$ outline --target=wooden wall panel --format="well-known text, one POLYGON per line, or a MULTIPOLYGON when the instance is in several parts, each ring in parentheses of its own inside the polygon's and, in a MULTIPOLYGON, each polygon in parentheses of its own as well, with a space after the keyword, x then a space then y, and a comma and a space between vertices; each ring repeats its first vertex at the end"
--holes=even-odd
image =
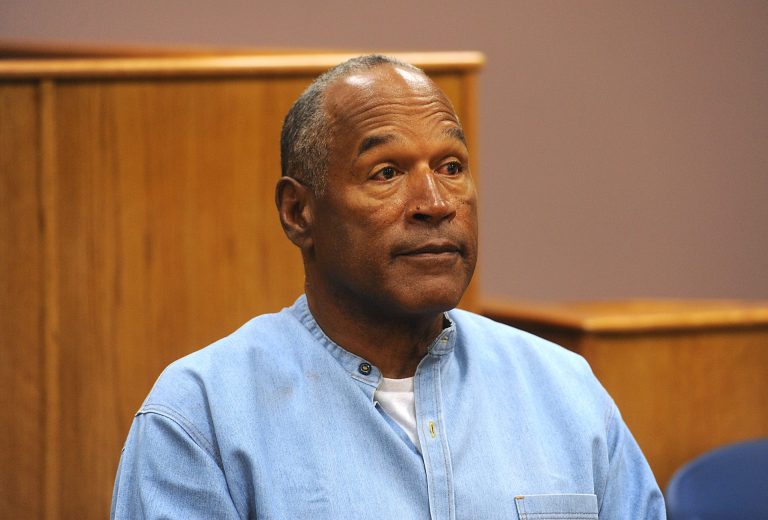
POLYGON ((0 329, 0 379, 2 386, 0 393, 0 516, 8 518, 40 518, 44 512, 39 487, 44 479, 45 400, 44 341, 43 335, 44 309, 43 243, 42 239, 38 145, 39 131, 38 89, 34 83, 0 84, 0 208, 0 329))
POLYGON ((83 482, 61 481, 62 511, 66 517, 79 517, 98 500, 104 515, 108 504, 117 457, 134 413, 164 365, 229 333, 254 315, 289 305, 302 290, 303 273, 297 249, 283 237, 274 208, 273 187, 279 175, 278 148, 281 117, 263 117, 292 98, 304 82, 281 89, 278 96, 265 80, 203 80, 182 82, 76 83, 60 85, 56 100, 58 174, 61 180, 56 209, 58 265, 63 273, 60 296, 63 359, 81 369, 72 371, 62 362, 60 378, 61 410, 68 418, 58 439, 61 466, 76 474, 93 473, 88 492, 82 492, 83 482), (63 449, 76 443, 82 448, 77 451, 63 449))
POLYGON ((650 301, 578 302, 559 304, 505 304, 497 302, 484 302, 484 313, 490 317, 531 332, 571 349, 585 357, 598 378, 617 403, 622 415, 647 458, 660 485, 664 489, 675 470, 691 459, 713 448, 742 440, 768 436, 768 302, 710 301, 650 301))
POLYGON ((719 446, 742 440, 768 436, 768 327, 756 328, 639 334, 612 334, 583 337, 575 342, 574 349, 588 359, 595 373, 616 401, 627 423, 646 456, 660 485, 665 488, 675 470, 698 455, 719 446))
MULTIPOLYGON (((0 322, 3 344, 3 397, 0 508, 15 518, 107 518, 120 450, 135 411, 166 364, 227 334, 253 316, 291 304, 302 291, 303 273, 299 251, 283 236, 274 205, 274 185, 280 173, 279 135, 283 117, 292 102, 327 63, 290 55, 285 66, 282 58, 198 59, 47 61, 0 65, 0 252, 3 310, 0 322), (23 403, 25 414, 18 414, 13 402, 23 403)), ((474 119, 467 80, 478 64, 458 66, 420 54, 435 68, 439 83, 454 101, 472 142, 474 119)))

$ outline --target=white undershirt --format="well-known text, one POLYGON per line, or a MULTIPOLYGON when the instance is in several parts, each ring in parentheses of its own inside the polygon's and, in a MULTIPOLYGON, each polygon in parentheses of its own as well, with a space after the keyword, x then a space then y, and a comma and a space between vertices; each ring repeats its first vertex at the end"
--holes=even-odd
POLYGON ((375 399, 387 414, 391 418, 400 425, 416 447, 419 447, 418 435, 416 428, 416 418, 414 396, 414 384, 413 377, 401 379, 392 379, 383 377, 374 395, 375 399))

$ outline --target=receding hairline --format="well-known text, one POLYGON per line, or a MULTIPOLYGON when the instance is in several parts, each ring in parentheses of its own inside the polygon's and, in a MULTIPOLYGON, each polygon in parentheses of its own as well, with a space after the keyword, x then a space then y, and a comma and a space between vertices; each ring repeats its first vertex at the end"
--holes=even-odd
MULTIPOLYGON (((379 75, 382 68, 397 73, 398 69, 406 71, 407 75, 399 74, 408 90, 424 89, 430 95, 440 99, 455 120, 456 126, 444 128, 441 133, 446 137, 460 141, 465 147, 467 144, 461 124, 452 103, 443 90, 422 70, 412 66, 403 68, 399 63, 392 63, 384 62, 363 70, 355 70, 334 79, 325 89, 321 101, 325 117, 331 129, 335 129, 346 113, 341 106, 332 106, 330 101, 339 88, 356 89, 364 89, 370 85, 371 90, 370 94, 375 94, 375 88, 387 80, 379 75), (418 74, 424 81, 417 85, 411 78, 414 73, 418 74), (355 76, 359 76, 362 81, 348 81, 355 76), (363 78, 367 75, 368 79, 363 78)), ((355 155, 359 156, 371 149, 388 143, 396 139, 396 135, 383 132, 365 137, 359 144, 355 155)))
POLYGON ((320 94, 319 101, 325 118, 330 127, 337 125, 339 119, 343 119, 347 113, 343 106, 333 106, 330 101, 339 89, 369 89, 373 92, 378 86, 388 83, 386 77, 376 77, 377 71, 387 69, 396 73, 398 69, 407 72, 409 76, 415 73, 425 80, 420 85, 416 85, 405 76, 399 74, 403 82, 409 90, 421 89, 443 102, 450 113, 455 118, 458 128, 451 137, 457 137, 466 144, 460 120, 453 104, 443 90, 422 70, 410 64, 397 61, 392 63, 388 62, 378 63, 368 68, 351 70, 347 73, 334 78, 327 84, 320 94), (367 75, 370 79, 357 82, 349 80, 357 75, 362 78, 367 75))
MULTIPOLYGON (((398 69, 407 72, 411 75, 416 74, 424 79, 423 85, 433 93, 442 97, 448 102, 448 106, 455 112, 452 105, 445 94, 424 71, 410 64, 399 62, 381 62, 364 69, 352 69, 334 78, 326 84, 320 93, 320 102, 326 117, 330 120, 336 115, 330 110, 329 99, 339 89, 345 87, 363 89, 369 88, 373 90, 376 86, 386 82, 385 77, 377 77, 382 71, 387 70, 397 73, 398 69), (352 81, 356 77, 360 77, 361 81, 352 81)), ((401 73, 399 76, 411 89, 418 88, 410 82, 401 73)))

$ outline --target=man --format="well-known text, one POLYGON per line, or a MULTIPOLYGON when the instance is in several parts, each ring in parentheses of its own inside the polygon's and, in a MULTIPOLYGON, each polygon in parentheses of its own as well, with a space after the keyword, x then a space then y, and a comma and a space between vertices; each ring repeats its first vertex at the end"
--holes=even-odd
POLYGON ((115 485, 112 512, 114 518, 403 519, 592 519, 664 518, 663 501, 650 470, 612 402, 580 357, 532 336, 455 308, 471 278, 477 255, 476 195, 461 125, 445 95, 417 68, 378 55, 349 60, 320 77, 296 102, 286 118, 282 139, 283 173, 276 190, 277 207, 286 236, 301 249, 306 273, 305 296, 278 314, 257 317, 230 336, 169 366, 159 379, 135 419, 125 447, 115 485))

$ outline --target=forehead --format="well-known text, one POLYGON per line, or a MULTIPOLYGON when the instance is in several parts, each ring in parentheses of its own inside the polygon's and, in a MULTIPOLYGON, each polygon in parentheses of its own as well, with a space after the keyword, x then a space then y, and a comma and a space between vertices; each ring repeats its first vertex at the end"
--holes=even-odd
POLYGON ((341 134, 348 138, 359 137, 388 125, 407 122, 411 124, 423 123, 437 127, 444 126, 460 127, 459 121, 449 101, 442 91, 428 78, 419 72, 391 65, 382 65, 372 69, 348 75, 338 80, 328 87, 325 98, 325 108, 331 123, 337 134, 341 134))

